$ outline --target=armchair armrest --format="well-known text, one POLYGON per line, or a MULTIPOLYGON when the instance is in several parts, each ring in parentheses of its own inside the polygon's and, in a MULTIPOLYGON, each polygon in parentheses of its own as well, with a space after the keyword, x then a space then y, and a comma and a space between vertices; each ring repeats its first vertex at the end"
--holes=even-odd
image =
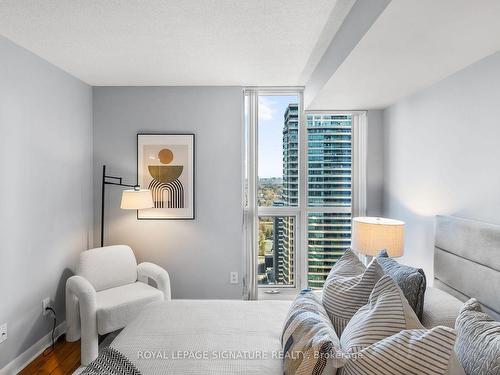
POLYGON ((171 292, 169 275, 166 270, 155 264, 148 262, 144 262, 137 265, 138 280, 142 282, 147 283, 149 278, 153 279, 156 282, 158 289, 162 291, 164 296, 164 300, 171 300, 171 292))
POLYGON ((90 282, 81 276, 71 276, 66 283, 66 315, 67 327, 66 339, 71 342, 76 341, 81 337, 82 342, 81 351, 81 360, 82 364, 87 364, 97 357, 98 337, 97 333, 96 304, 96 291, 90 282))

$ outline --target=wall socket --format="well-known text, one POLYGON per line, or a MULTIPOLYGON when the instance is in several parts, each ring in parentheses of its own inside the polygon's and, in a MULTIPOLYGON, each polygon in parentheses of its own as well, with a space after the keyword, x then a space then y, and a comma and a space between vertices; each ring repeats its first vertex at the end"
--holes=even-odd
POLYGON ((52 307, 52 302, 50 298, 49 297, 42 299, 42 309, 43 315, 47 315, 51 313, 48 309, 47 311, 47 307, 52 307))
POLYGON ((230 283, 233 284, 238 284, 238 272, 236 272, 232 271, 234 272, 230 272, 230 283))
POLYGON ((4 342, 8 337, 7 327, 7 323, 5 323, 0 326, 0 343, 4 342))

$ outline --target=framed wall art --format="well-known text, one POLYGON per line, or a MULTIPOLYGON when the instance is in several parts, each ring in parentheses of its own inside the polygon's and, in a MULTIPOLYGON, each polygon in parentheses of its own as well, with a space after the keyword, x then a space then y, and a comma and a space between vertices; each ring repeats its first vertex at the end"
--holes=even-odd
POLYGON ((154 208, 141 210, 137 214, 137 219, 164 220, 192 220, 195 216, 195 189, 194 158, 195 138, 194 134, 160 134, 138 133, 137 138, 138 185, 142 188, 151 190, 153 198, 154 208))

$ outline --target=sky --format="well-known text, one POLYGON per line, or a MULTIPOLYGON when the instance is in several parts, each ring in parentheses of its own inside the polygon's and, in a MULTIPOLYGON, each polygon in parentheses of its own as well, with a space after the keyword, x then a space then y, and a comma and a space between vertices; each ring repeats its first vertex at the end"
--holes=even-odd
POLYGON ((282 133, 284 121, 284 114, 289 103, 298 103, 298 96, 259 96, 259 113, 258 120, 259 124, 258 133, 258 147, 259 151, 258 164, 258 170, 259 178, 266 177, 283 177, 282 158, 282 133))

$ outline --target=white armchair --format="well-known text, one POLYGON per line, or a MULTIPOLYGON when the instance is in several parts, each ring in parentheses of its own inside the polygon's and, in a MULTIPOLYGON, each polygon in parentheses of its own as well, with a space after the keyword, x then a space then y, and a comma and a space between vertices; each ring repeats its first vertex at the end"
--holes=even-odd
POLYGON ((76 274, 68 279, 66 285, 66 315, 67 327, 66 340, 72 342, 81 339, 81 364, 86 366, 98 356, 98 335, 106 334, 125 327, 140 311, 146 304, 157 301, 170 300, 171 296, 169 275, 164 269, 152 263, 145 262, 138 265, 133 252, 130 247, 123 245, 118 245, 88 250, 81 253, 76 274), (148 285, 148 279, 152 279, 156 282, 157 288, 148 285))

